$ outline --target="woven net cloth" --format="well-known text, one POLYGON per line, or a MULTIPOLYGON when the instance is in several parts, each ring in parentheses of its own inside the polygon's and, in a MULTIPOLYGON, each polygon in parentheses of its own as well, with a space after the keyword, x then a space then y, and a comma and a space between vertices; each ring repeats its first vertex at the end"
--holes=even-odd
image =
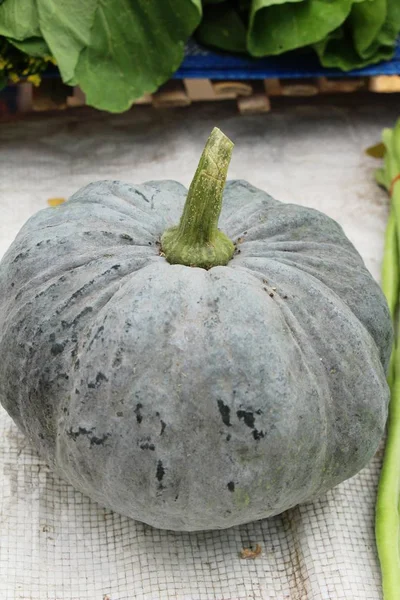
MULTIPOLYGON (((193 533, 162 532, 104 509, 52 474, 2 408, 0 411, 0 599, 14 600, 381 600, 381 584, 374 538, 374 506, 382 449, 362 472, 315 501, 295 508, 276 517, 221 531, 193 533), (242 559, 239 553, 245 548, 255 549, 258 544, 262 551, 253 559, 242 559)), ((54 115, 36 115, 18 122, 3 124, 0 129, 0 256, 4 253, 24 221, 54 197, 67 197, 81 186, 97 179, 120 179, 137 183, 150 179, 170 178, 189 184, 207 135, 216 124, 236 142, 229 178, 245 178, 280 199, 318 208, 338 220, 363 257, 372 274, 379 280, 388 199, 373 181, 374 161, 363 153, 366 147, 379 140, 382 127, 392 126, 397 115, 395 104, 385 100, 385 105, 297 107, 278 108, 267 116, 238 116, 234 104, 198 105, 184 110, 158 111, 143 106, 118 116, 83 110, 54 115)))

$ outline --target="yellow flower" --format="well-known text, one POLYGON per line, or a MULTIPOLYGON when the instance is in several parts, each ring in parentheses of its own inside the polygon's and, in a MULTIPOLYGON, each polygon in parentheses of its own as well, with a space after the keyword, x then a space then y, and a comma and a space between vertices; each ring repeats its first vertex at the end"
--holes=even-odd
POLYGON ((40 75, 36 74, 35 75, 31 75, 27 77, 27 81, 31 83, 36 87, 38 87, 39 86, 41 82, 41 78, 40 75))
POLYGON ((11 72, 10 74, 9 72, 9 79, 12 81, 10 82, 17 83, 20 79, 16 72, 11 72))
POLYGON ((47 62, 49 62, 55 65, 57 64, 57 63, 54 57, 49 55, 46 55, 42 58, 47 62))

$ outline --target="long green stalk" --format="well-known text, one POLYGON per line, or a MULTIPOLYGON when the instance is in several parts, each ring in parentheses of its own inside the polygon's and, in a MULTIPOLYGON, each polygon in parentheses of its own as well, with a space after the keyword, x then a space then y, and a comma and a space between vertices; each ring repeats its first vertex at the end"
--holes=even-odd
POLYGON ((400 173, 400 119, 393 130, 385 129, 383 133, 383 140, 386 149, 384 167, 377 172, 377 181, 387 189, 391 195, 391 209, 386 231, 384 257, 382 269, 382 288, 386 296, 397 335, 392 354, 388 377, 391 393, 385 450, 377 496, 375 526, 377 548, 381 567, 384 600, 400 600, 400 493, 400 330, 400 326, 396 326, 397 314, 399 306, 399 272, 400 208, 400 182, 397 178, 400 173))

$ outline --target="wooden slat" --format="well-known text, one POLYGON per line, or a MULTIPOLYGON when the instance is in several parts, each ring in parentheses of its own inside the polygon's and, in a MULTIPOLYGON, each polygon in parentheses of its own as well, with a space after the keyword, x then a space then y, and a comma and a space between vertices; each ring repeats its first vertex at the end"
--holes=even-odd
POLYGON ((329 79, 325 77, 320 77, 317 81, 319 91, 322 93, 349 93, 354 92, 360 89, 365 86, 365 80, 362 78, 336 79, 329 79))
POLYGON ((268 79, 264 79, 264 88, 268 96, 272 97, 277 96, 281 96, 282 94, 282 86, 280 80, 277 78, 272 78, 268 79))
POLYGON ((77 107, 86 105, 86 97, 84 93, 79 86, 74 86, 72 95, 67 97, 67 105, 70 107, 77 107))
POLYGON ((140 98, 135 101, 135 104, 151 104, 152 102, 152 98, 151 94, 145 94, 140 98))
POLYGON ((177 81, 169 81, 156 92, 152 96, 152 103, 154 107, 159 108, 182 107, 190 105, 191 101, 182 83, 177 81))
POLYGON ((235 98, 239 96, 250 96, 253 92, 253 88, 249 83, 240 81, 219 81, 213 83, 213 87, 216 95, 219 99, 225 98, 223 99, 235 98))
POLYGON ((33 92, 32 103, 34 111, 61 110, 67 108, 67 99, 71 89, 60 80, 56 79, 43 79, 39 87, 34 87, 33 92))
POLYGON ((270 111, 271 107, 269 99, 265 94, 261 93, 256 93, 252 95, 245 97, 238 97, 238 109, 241 114, 256 114, 265 113, 270 111))
POLYGON ((370 78, 369 83, 369 90, 373 92, 386 93, 391 93, 400 92, 400 75, 393 75, 389 76, 383 75, 381 76, 375 76, 370 78))
POLYGON ((313 96, 318 94, 318 88, 317 84, 313 82, 303 81, 298 81, 294 82, 285 80, 282 84, 282 95, 286 96, 297 97, 306 97, 313 96))
POLYGON ((17 111, 23 113, 27 113, 33 111, 33 85, 28 82, 20 82, 17 87, 17 96, 16 101, 17 107, 17 111))
POLYGON ((188 97, 193 101, 208 101, 216 99, 216 93, 214 89, 212 82, 208 79, 184 79, 184 84, 188 97))

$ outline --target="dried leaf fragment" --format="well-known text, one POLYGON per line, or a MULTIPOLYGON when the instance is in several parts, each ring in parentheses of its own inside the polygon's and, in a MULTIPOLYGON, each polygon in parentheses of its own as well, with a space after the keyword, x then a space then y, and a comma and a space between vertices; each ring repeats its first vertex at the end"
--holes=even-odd
POLYGON ((47 202, 50 207, 55 207, 60 205, 64 203, 65 202, 65 198, 62 198, 57 197, 53 198, 49 198, 47 202))
POLYGON ((260 555, 262 550, 260 545, 256 543, 255 549, 249 548, 245 548, 241 550, 240 554, 240 558, 243 559, 254 559, 258 556, 260 555))
POLYGON ((384 157, 386 150, 385 145, 381 142, 378 143, 370 147, 365 150, 365 153, 370 156, 377 159, 381 159, 384 157))

